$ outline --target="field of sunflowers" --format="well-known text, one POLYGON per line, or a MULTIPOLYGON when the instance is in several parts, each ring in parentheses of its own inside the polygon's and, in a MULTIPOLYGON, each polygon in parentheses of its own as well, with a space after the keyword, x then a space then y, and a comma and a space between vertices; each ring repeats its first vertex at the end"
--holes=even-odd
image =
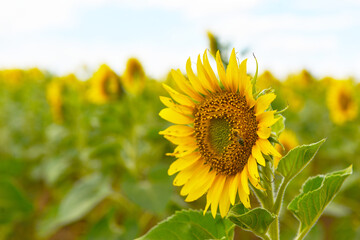
MULTIPOLYGON (((164 219, 183 209, 204 210, 206 203, 206 196, 191 202, 186 202, 180 188, 172 185, 176 175, 168 176, 168 169, 175 158, 165 153, 173 153, 175 146, 158 133, 172 125, 158 115, 166 104, 175 104, 163 98, 161 103, 159 96, 169 97, 163 83, 180 92, 173 75, 180 76, 178 70, 163 79, 151 79, 136 58, 130 58, 127 63, 125 71, 119 72, 104 64, 87 80, 80 80, 73 74, 65 76, 56 76, 45 70, 36 69, 0 69, 0 239, 60 239, 134 239, 142 236, 164 219)), ((306 70, 291 74, 280 80, 269 71, 263 71, 260 63, 255 92, 270 88, 277 95, 271 106, 285 116, 276 124, 281 125, 285 122, 285 127, 279 135, 279 144, 274 144, 276 150, 283 156, 291 149, 300 144, 308 144, 326 139, 315 158, 290 184, 284 198, 285 207, 298 194, 302 184, 308 177, 345 168, 352 165, 353 173, 344 183, 336 197, 327 207, 315 226, 305 239, 360 239, 360 171, 360 94, 360 83, 355 79, 335 79, 330 76, 316 77, 306 70)), ((282 211, 280 239, 292 239, 297 229, 297 219, 288 212, 282 211)), ((257 239, 250 232, 235 228, 235 239, 257 239)), ((214 58, 218 47, 213 41, 208 58, 214 58)), ((254 195, 250 192, 250 201, 253 208, 259 205, 254 195)), ((227 66, 229 55, 220 57, 227 66)), ((194 67, 197 59, 192 59, 194 67)))

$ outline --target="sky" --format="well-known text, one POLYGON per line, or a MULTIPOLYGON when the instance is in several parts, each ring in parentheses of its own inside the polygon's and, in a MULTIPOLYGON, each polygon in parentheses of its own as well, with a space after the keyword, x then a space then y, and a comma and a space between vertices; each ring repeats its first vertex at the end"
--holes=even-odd
POLYGON ((252 53, 256 54, 259 64, 259 71, 270 70, 277 76, 281 78, 305 68, 317 77, 332 76, 338 78, 354 77, 359 81, 360 75, 360 0, 297 0, 293 1, 279 0, 224 0, 220 1, 198 0, 183 0, 179 1, 167 0, 64 0, 60 1, 38 0, 13 0, 0 3, 0 69, 38 67, 62 76, 74 72, 84 77, 84 65, 91 72, 104 62, 120 74, 124 71, 127 59, 136 56, 142 63, 147 74, 154 78, 164 78, 171 68, 184 70, 186 61, 190 56, 194 65, 198 54, 202 54, 209 45, 206 32, 210 31, 219 37, 220 42, 228 45, 230 49, 235 48, 238 58, 249 58, 248 67, 250 72, 254 72, 255 64, 252 53), (239 54, 245 49, 250 50, 244 55, 239 54))

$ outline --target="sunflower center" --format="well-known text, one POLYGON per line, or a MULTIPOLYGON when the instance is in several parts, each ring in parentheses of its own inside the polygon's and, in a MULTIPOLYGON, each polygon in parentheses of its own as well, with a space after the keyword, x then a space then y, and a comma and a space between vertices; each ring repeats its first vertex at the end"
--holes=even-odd
POLYGON ((351 105, 352 100, 351 96, 348 94, 344 92, 341 92, 340 96, 339 94, 339 102, 342 109, 346 111, 349 107, 350 103, 351 105))
POLYGON ((225 148, 231 143, 230 139, 231 133, 231 126, 229 122, 225 119, 219 118, 212 118, 211 120, 210 118, 209 129, 209 141, 211 145, 218 153, 222 153, 225 148))
POLYGON ((212 95, 196 106, 194 126, 196 138, 199 150, 207 165, 208 164, 218 173, 226 175, 233 175, 242 171, 248 160, 253 146, 258 138, 257 133, 257 123, 254 108, 250 108, 247 103, 245 97, 237 93, 223 92, 212 95))

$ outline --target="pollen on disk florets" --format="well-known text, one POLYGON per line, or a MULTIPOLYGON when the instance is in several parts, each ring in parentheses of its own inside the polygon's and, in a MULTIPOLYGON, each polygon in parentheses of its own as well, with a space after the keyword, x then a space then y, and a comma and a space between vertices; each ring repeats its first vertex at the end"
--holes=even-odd
POLYGON ((255 144, 258 138, 257 131, 258 126, 254 108, 250 108, 246 102, 246 98, 239 93, 223 92, 219 92, 209 96, 202 102, 196 106, 194 116, 195 114, 194 129, 199 151, 207 164, 218 173, 225 175, 234 175, 242 171, 248 160, 251 153, 252 148, 255 144))

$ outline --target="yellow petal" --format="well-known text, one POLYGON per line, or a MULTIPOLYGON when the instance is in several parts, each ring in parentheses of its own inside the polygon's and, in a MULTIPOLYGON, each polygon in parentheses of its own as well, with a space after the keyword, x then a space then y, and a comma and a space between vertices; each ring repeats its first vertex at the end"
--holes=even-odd
POLYGON ((160 135, 168 135, 182 137, 189 136, 193 134, 194 134, 194 128, 188 126, 182 125, 171 125, 171 126, 164 130, 159 132, 160 135))
POLYGON ((247 102, 249 107, 252 108, 254 105, 255 107, 256 102, 254 98, 252 93, 253 89, 253 86, 252 85, 249 77, 248 76, 246 81, 245 79, 245 94, 247 102))
POLYGON ((211 203, 211 211, 214 218, 215 218, 219 201, 225 181, 226 177, 223 175, 217 175, 216 178, 213 183, 208 192, 207 197, 207 204, 210 203, 211 203))
POLYGON ((231 93, 232 92, 236 92, 238 88, 239 83, 238 82, 238 66, 235 51, 235 49, 233 49, 231 53, 230 59, 226 71, 226 77, 229 83, 231 93))
MULTIPOLYGON (((206 193, 212 184, 216 176, 216 175, 215 171, 211 171, 206 175, 206 179, 204 180, 204 184, 197 187, 191 190, 189 194, 185 200, 187 202, 195 201, 196 200, 206 193)), ((209 169, 210 171, 210 168, 209 169)))
POLYGON ((247 169, 247 164, 242 171, 241 174, 241 183, 243 188, 245 192, 245 193, 249 195, 250 193, 249 187, 248 184, 248 177, 246 167, 247 169))
POLYGON ((213 88, 212 83, 209 76, 208 75, 205 70, 204 66, 202 64, 201 59, 199 54, 197 62, 197 70, 199 79, 202 84, 205 88, 211 92, 215 92, 215 88, 213 88))
POLYGON ((257 115, 263 112, 268 108, 271 103, 276 97, 277 96, 273 93, 268 93, 270 94, 263 95, 258 98, 256 102, 255 108, 255 112, 257 115))
POLYGON ((205 70, 208 76, 212 86, 215 91, 220 91, 220 87, 217 79, 215 74, 210 65, 207 54, 207 50, 205 50, 203 57, 203 62, 205 70))
POLYGON ((238 187, 238 184, 239 186, 241 180, 240 179, 241 173, 237 173, 232 179, 232 181, 230 183, 229 194, 229 198, 232 205, 236 204, 235 203, 236 195, 238 187))
POLYGON ((200 94, 195 91, 194 90, 188 81, 182 74, 180 70, 174 71, 176 70, 172 70, 171 73, 173 77, 173 78, 178 86, 184 93, 192 98, 197 101, 200 102, 204 99, 203 98, 200 94))
POLYGON ((200 169, 199 172, 198 172, 192 176, 189 180, 182 188, 180 192, 180 195, 184 196, 189 194, 192 190, 193 189, 200 185, 204 185, 206 183, 203 181, 207 180, 206 176, 208 175, 209 168, 207 165, 203 165, 203 168, 200 169))
POLYGON ((185 184, 193 174, 196 174, 199 169, 203 166, 203 162, 201 161, 194 161, 196 162, 181 171, 178 173, 173 182, 173 185, 176 186, 181 186, 185 184))
POLYGON ((179 93, 167 85, 165 84, 163 84, 163 86, 165 89, 176 102, 182 105, 188 106, 194 108, 195 106, 195 104, 191 99, 184 95, 179 93))
POLYGON ((239 84, 238 82, 239 87, 239 91, 242 95, 243 94, 247 86, 246 82, 248 79, 246 67, 247 61, 247 59, 246 59, 242 61, 240 65, 238 75, 239 73, 239 84))
POLYGON ((191 66, 191 62, 190 57, 187 61, 186 65, 186 69, 189 80, 191 84, 194 88, 197 91, 203 94, 204 95, 208 95, 209 92, 207 91, 199 80, 194 73, 191 66))
POLYGON ((260 178, 259 176, 257 163, 255 159, 252 155, 250 155, 247 166, 248 166, 248 169, 249 177, 251 176, 252 178, 257 179, 259 180, 260 178))
POLYGON ((221 59, 220 53, 221 52, 217 51, 216 56, 217 69, 220 80, 223 85, 225 89, 229 91, 230 89, 230 84, 227 79, 226 76, 225 69, 221 59))
POLYGON ((166 153, 167 156, 174 156, 178 158, 183 157, 190 154, 196 150, 198 148, 197 145, 180 145, 176 147, 173 153, 166 153))
POLYGON ((260 165, 265 166, 265 160, 260 150, 260 149, 259 145, 255 144, 252 149, 252 155, 257 161, 260 165))
POLYGON ((175 111, 185 115, 192 115, 194 110, 192 107, 187 107, 189 106, 175 104, 171 98, 160 96, 160 101, 166 106, 174 110, 175 111))
POLYGON ((251 207, 250 204, 249 195, 245 193, 244 189, 243 188, 241 183, 239 184, 238 185, 238 193, 240 200, 246 208, 250 208, 251 207))
POLYGON ((262 139, 268 139, 270 137, 271 133, 271 128, 267 127, 259 127, 258 132, 257 130, 257 135, 262 139))
POLYGON ((168 121, 172 123, 179 124, 189 124, 194 122, 194 119, 192 118, 177 112, 170 108, 165 108, 160 111, 159 116, 168 121))
POLYGON ((180 171, 186 168, 194 163, 199 160, 201 156, 199 152, 193 152, 193 153, 186 156, 178 159, 171 164, 168 170, 168 175, 172 175, 179 171, 180 171))
POLYGON ((270 154, 276 157, 281 157, 281 154, 276 151, 276 150, 271 144, 268 140, 260 139, 258 139, 256 143, 256 145, 259 145, 260 149, 264 154, 268 155, 270 154))
POLYGON ((274 113, 277 111, 266 111, 256 116, 257 121, 259 122, 258 126, 261 127, 267 127, 271 126, 279 120, 280 118, 275 119, 274 117, 274 113))
POLYGON ((256 188, 263 191, 265 190, 267 189, 265 189, 261 186, 259 182, 261 180, 253 178, 251 175, 247 175, 249 176, 249 179, 252 185, 256 188))
POLYGON ((197 144, 196 140, 194 136, 190 136, 180 137, 168 135, 164 135, 164 139, 165 138, 169 141, 176 145, 178 145, 193 146, 197 144))
POLYGON ((223 218, 227 215, 230 205, 230 201, 228 193, 229 193, 229 188, 230 182, 228 177, 225 182, 224 186, 222 190, 222 193, 220 197, 219 206, 221 217, 223 218))

